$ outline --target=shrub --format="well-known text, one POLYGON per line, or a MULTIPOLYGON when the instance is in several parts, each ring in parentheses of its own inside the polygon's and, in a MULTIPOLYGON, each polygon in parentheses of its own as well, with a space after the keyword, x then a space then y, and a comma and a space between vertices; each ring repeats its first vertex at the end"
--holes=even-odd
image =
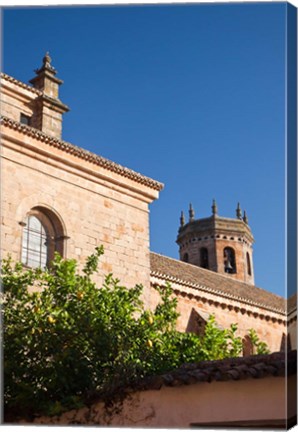
POLYGON ((54 415, 68 409, 80 406, 95 396, 109 397, 128 385, 146 376, 161 373, 178 367, 183 363, 218 359, 239 355, 242 349, 241 338, 234 336, 238 326, 232 325, 230 329, 222 330, 216 326, 215 320, 212 316, 206 326, 205 336, 201 338, 191 333, 181 333, 176 330, 177 310, 177 299, 173 298, 170 286, 158 289, 161 299, 154 311, 146 310, 141 300, 143 286, 139 285, 128 289, 110 274, 105 277, 103 285, 99 290, 91 277, 97 272, 99 259, 104 249, 99 246, 87 260, 82 272, 78 272, 76 259, 62 259, 57 253, 50 269, 24 269, 20 263, 15 264, 9 259, 2 263, 2 308, 3 322, 4 402, 5 411, 15 416, 33 416, 37 414, 54 415))

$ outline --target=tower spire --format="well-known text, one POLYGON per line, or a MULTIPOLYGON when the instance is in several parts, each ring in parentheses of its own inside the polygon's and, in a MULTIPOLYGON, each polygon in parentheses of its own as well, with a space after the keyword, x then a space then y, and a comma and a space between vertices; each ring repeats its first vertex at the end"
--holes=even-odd
POLYGON ((183 227, 185 223, 185 220, 184 213, 185 212, 181 211, 180 222, 180 227, 183 227))
POLYGON ((195 216, 194 210, 191 203, 190 202, 189 209, 189 222, 192 222, 194 220, 194 216, 195 216))
POLYGON ((238 219, 242 219, 242 212, 240 207, 240 203, 238 202, 237 208, 236 211, 236 216, 238 219))
POLYGON ((217 215, 218 210, 217 205, 215 199, 213 199, 212 208, 212 213, 213 215, 217 215))
POLYGON ((244 211, 243 220, 246 224, 248 224, 248 220, 245 209, 244 211))
POLYGON ((36 76, 29 81, 34 87, 44 92, 45 95, 55 99, 59 99, 59 86, 64 82, 55 76, 57 74, 57 70, 51 65, 52 59, 47 51, 42 60, 42 66, 39 68, 34 70, 36 76))

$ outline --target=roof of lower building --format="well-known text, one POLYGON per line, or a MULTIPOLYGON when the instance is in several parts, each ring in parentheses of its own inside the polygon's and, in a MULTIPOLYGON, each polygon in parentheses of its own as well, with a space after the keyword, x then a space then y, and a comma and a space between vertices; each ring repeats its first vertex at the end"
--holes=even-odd
POLYGON ((286 300, 282 297, 250 284, 235 280, 227 276, 187 263, 171 258, 151 252, 150 257, 151 275, 158 277, 167 281, 176 283, 196 289, 209 292, 216 295, 251 304, 269 310, 277 312, 285 313, 286 307, 286 300))
POLYGON ((168 386, 173 387, 185 385, 195 384, 200 382, 227 381, 251 379, 258 379, 271 376, 276 377, 296 374, 297 368, 297 351, 286 352, 278 352, 267 355, 254 355, 246 357, 230 358, 213 361, 205 361, 183 365, 179 368, 164 374, 157 376, 146 378, 137 384, 137 389, 144 390, 157 390, 164 386, 168 386))

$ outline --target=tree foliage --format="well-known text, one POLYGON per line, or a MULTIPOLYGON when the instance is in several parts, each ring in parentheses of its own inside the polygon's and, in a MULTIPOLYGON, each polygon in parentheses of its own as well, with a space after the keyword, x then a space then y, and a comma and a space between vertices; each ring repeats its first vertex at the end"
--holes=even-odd
POLYGON ((260 355, 265 354, 269 354, 270 352, 266 343, 260 340, 255 330, 254 329, 250 329, 248 333, 248 335, 251 341, 253 347, 254 353, 260 355))
MULTIPOLYGON (((98 271, 98 263, 104 249, 99 246, 87 260, 82 272, 78 271, 76 259, 63 259, 57 253, 50 269, 24 269, 20 263, 13 264, 10 259, 2 262, 2 298, 4 381, 4 402, 6 410, 27 416, 44 413, 50 415, 58 414, 64 410, 79 406, 95 396, 107 396, 144 377, 168 371, 185 363, 239 356, 242 350, 241 338, 236 336, 237 325, 225 330, 219 329, 212 315, 206 326, 204 338, 191 333, 181 333, 176 330, 177 312, 177 299, 173 297, 171 287, 158 288, 161 300, 154 311, 145 309, 141 297, 143 288, 140 284, 128 289, 110 274, 106 276, 102 287, 98 288, 91 277, 98 271)), ((266 346, 258 340, 256 334, 252 332, 256 344, 264 350, 266 346)))

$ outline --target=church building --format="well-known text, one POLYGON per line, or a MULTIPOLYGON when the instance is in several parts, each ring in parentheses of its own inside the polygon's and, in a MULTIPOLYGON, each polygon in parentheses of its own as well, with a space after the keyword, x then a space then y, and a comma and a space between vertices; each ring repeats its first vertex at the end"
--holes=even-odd
POLYGON ((163 185, 159 182, 61 139, 63 116, 69 109, 59 98, 60 81, 47 53, 41 65, 28 85, 4 73, 1 74, 1 129, 2 163, 1 258, 10 255, 27 267, 47 266, 56 251, 66 258, 75 258, 82 265, 95 247, 102 244, 105 250, 100 266, 102 274, 112 273, 129 287, 141 282, 144 286, 144 302, 149 307, 154 307, 158 301, 158 293, 152 288, 170 283, 178 300, 178 330, 202 333, 209 316, 213 313, 219 326, 226 328, 233 323, 238 323, 238 333, 243 339, 243 355, 251 354, 252 349, 248 335, 249 328, 255 329, 260 339, 266 342, 272 352, 296 348, 296 300, 292 298, 287 308, 285 299, 254 285, 253 244, 254 240, 247 216, 237 204, 235 219, 220 217, 215 200, 212 205, 210 216, 195 220, 194 208, 190 205, 188 222, 182 212, 177 237, 180 259, 176 260, 150 251, 149 240, 149 205, 158 198, 163 185), (289 333, 287 327, 288 321, 291 327, 289 333))

